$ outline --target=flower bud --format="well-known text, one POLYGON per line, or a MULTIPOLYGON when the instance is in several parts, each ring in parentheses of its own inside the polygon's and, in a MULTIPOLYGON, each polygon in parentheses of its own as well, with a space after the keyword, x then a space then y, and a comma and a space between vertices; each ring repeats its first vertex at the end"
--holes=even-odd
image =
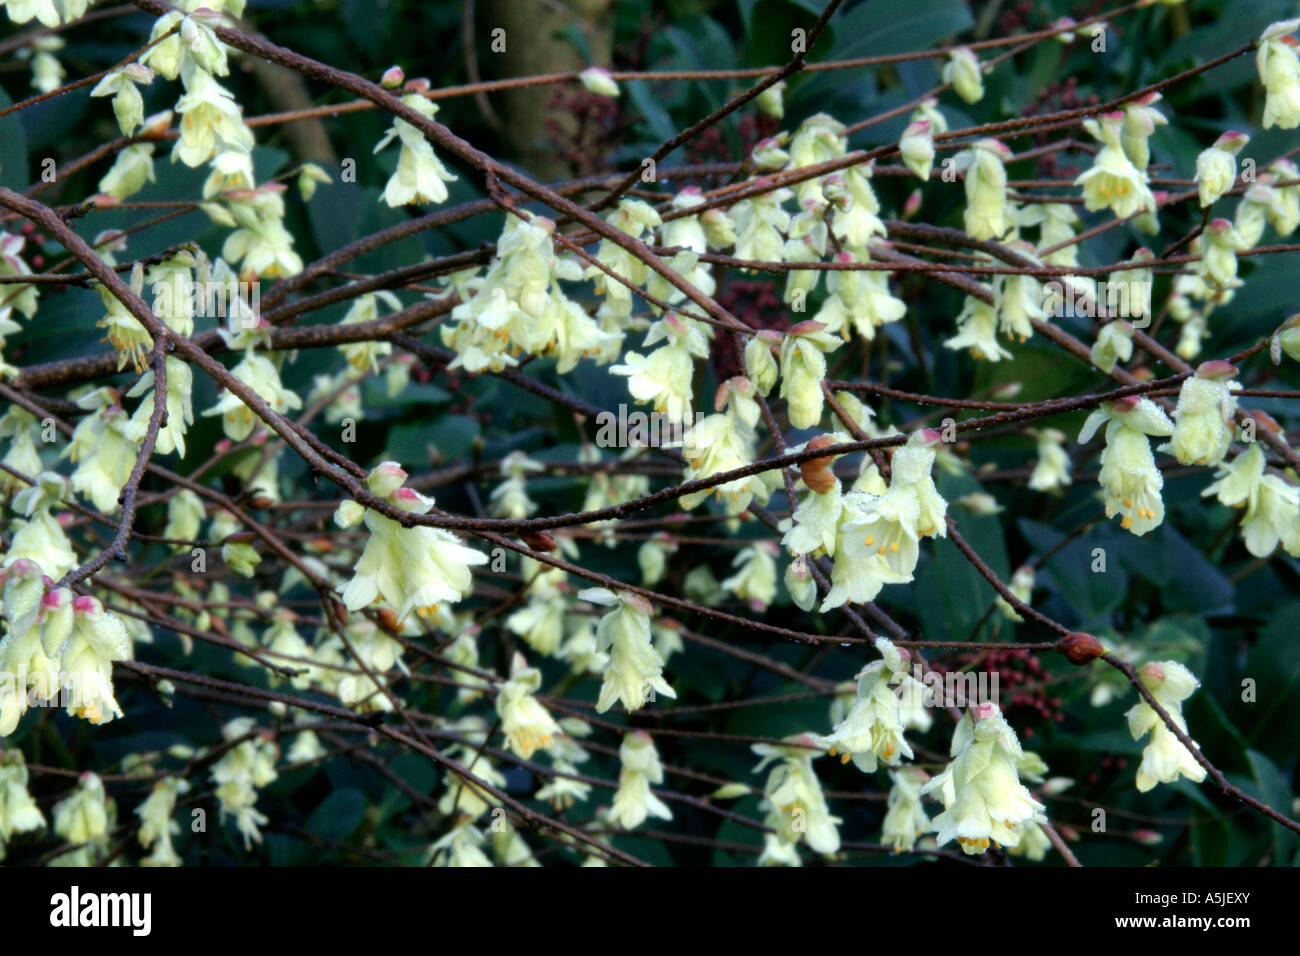
POLYGON ((402 486, 409 474, 395 462, 388 461, 382 463, 370 472, 366 480, 367 486, 377 497, 385 498, 402 486))
POLYGON ((761 112, 775 119, 780 120, 784 118, 783 93, 787 84, 782 80, 762 91, 756 98, 756 104, 761 112))
POLYGON ((969 48, 961 47, 949 52, 949 61, 945 66, 943 72, 944 81, 950 83, 961 98, 968 103, 978 102, 984 95, 980 62, 975 54, 969 48))
POLYGON ((548 531, 542 530, 533 531, 525 530, 519 534, 520 539, 532 550, 538 552, 549 552, 556 550, 556 544, 553 537, 548 531))
POLYGON ((601 96, 616 98, 621 94, 617 83, 613 80, 608 71, 598 67, 591 67, 579 73, 579 79, 588 92, 601 96))
POLYGON ((358 525, 364 516, 366 509, 357 502, 350 499, 341 503, 335 511, 334 520, 339 527, 345 529, 358 525))
POLYGON ((1071 632, 1059 640, 1055 646, 1072 664, 1081 665, 1087 664, 1104 654, 1105 650, 1100 640, 1093 635, 1081 632, 1071 632))
MULTIPOLYGON (((823 494, 831 490, 837 480, 831 468, 832 457, 824 457, 803 462, 799 465, 801 476, 807 486, 816 492, 823 494)), ((807 443, 806 450, 814 450, 826 448, 835 443, 832 436, 823 434, 815 437, 807 443)))

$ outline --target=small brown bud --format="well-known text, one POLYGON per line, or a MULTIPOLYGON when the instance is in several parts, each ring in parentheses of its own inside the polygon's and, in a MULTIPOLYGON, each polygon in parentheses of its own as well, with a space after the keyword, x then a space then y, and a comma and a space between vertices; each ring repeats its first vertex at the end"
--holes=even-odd
POLYGON ((542 530, 525 530, 519 534, 520 539, 531 549, 536 552, 547 552, 554 551, 556 547, 554 539, 548 531, 542 530))
POLYGON ((383 629, 391 633, 400 633, 400 629, 397 614, 393 609, 386 607, 380 607, 377 612, 377 616, 383 629))
POLYGON ((1069 661, 1077 666, 1087 664, 1104 654, 1105 650, 1098 638, 1093 635, 1081 632, 1071 632, 1059 640, 1056 645, 1057 649, 1062 652, 1069 661))
POLYGON ((1266 411, 1256 409, 1249 412, 1249 416, 1267 430, 1276 433, 1281 433, 1282 429, 1279 423, 1270 415, 1266 411))
MULTIPOLYGON (((800 464, 801 476, 805 484, 815 492, 823 494, 831 490, 837 480, 831 469, 832 459, 827 457, 807 461, 800 464)), ((834 439, 829 435, 818 435, 807 443, 806 450, 815 450, 825 448, 834 444, 834 439)))

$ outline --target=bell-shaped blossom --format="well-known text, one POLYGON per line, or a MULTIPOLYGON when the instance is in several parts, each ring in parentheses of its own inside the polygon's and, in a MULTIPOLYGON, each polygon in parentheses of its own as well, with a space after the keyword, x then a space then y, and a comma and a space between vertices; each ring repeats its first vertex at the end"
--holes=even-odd
POLYGON ((143 124, 144 118, 143 98, 136 84, 150 84, 155 74, 147 67, 133 62, 119 69, 114 70, 101 79, 91 92, 92 97, 113 96, 112 107, 123 136, 129 137, 143 124))
MULTIPOLYGON (((605 295, 604 309, 611 315, 621 318, 630 316, 633 303, 633 288, 643 286, 649 276, 650 267, 629 250, 609 239, 602 239, 597 249, 596 260, 606 269, 593 264, 585 270, 584 275, 595 280, 597 294, 605 295), (627 282, 632 288, 612 277, 605 269, 627 282)), ((647 231, 659 227, 663 222, 655 208, 640 200, 623 199, 605 219, 608 224, 637 240, 647 231)))
POLYGON ((1121 143, 1125 153, 1140 173, 1146 174, 1150 158, 1149 140, 1158 126, 1168 125, 1168 120, 1155 106, 1162 98, 1160 92, 1153 92, 1137 99, 1126 102, 1121 108, 1125 115, 1121 136, 1121 143))
POLYGON ((1002 347, 997 338, 998 318, 997 306, 977 296, 967 295, 964 302, 963 310, 957 317, 958 331, 956 335, 944 340, 944 347, 953 350, 968 349, 972 356, 979 360, 995 362, 1013 357, 1009 351, 1002 347))
POLYGON ((1171 451, 1180 463, 1187 465, 1219 465, 1229 449, 1233 438, 1232 424, 1236 406, 1234 392, 1242 387, 1234 378, 1237 369, 1229 363, 1217 360, 1200 364, 1194 375, 1183 381, 1173 416, 1175 423, 1171 443, 1159 449, 1171 451))
MULTIPOLYGON (((377 154, 397 138, 401 145, 397 168, 388 181, 381 198, 390 208, 409 204, 442 203, 448 198, 447 182, 455 181, 457 177, 449 172, 435 153, 431 144, 424 134, 415 126, 397 117, 373 151, 377 154)), ((417 93, 411 93, 401 99, 403 104, 432 121, 439 109, 438 104, 417 93)))
POLYGON ((1300 125, 1300 59, 1297 55, 1297 39, 1293 32, 1300 26, 1300 18, 1272 23, 1260 36, 1256 54, 1256 64, 1260 79, 1267 93, 1262 123, 1263 129, 1269 129, 1275 125, 1283 129, 1293 129, 1300 125))
POLYGON ((1091 361, 1100 370, 1109 374, 1115 367, 1117 363, 1130 361, 1133 353, 1133 344, 1132 340, 1134 329, 1127 321, 1116 319, 1105 324, 1099 329, 1097 338, 1090 352, 1091 361))
POLYGON ((553 739, 562 733, 561 728, 534 696, 541 684, 541 672, 529 666, 521 654, 516 653, 512 662, 510 678, 501 684, 496 698, 496 710, 510 749, 523 759, 530 759, 537 750, 550 747, 553 739))
POLYGON ((114 803, 108 796, 101 778, 92 772, 85 772, 80 776, 73 792, 53 807, 53 830, 64 842, 83 849, 62 855, 55 861, 55 865, 91 865, 106 849, 116 810, 114 803))
POLYGON ((1126 154, 1121 141, 1127 117, 1123 111, 1104 114, 1099 120, 1086 120, 1084 126, 1093 137, 1103 144, 1091 167, 1076 178, 1075 185, 1082 186, 1086 209, 1090 211, 1108 208, 1119 218, 1125 219, 1144 211, 1153 212, 1156 206, 1154 197, 1146 183, 1145 176, 1126 154))
POLYGON ((611 820, 624 829, 632 829, 642 824, 650 816, 665 820, 672 820, 672 812, 665 803, 651 792, 651 785, 663 784, 664 772, 652 737, 644 731, 634 731, 624 735, 619 751, 620 769, 618 789, 615 794, 610 814, 611 820))
POLYGON ((13 510, 24 517, 16 518, 10 525, 10 543, 3 559, 3 567, 8 567, 22 559, 30 560, 52 579, 60 579, 77 566, 77 560, 71 544, 59 521, 52 513, 54 507, 70 495, 67 480, 52 472, 44 472, 37 476, 36 484, 25 488, 14 497, 12 504, 13 510))
POLYGON ((1216 473, 1216 481, 1201 493, 1206 496, 1215 495, 1223 505, 1244 509, 1241 531, 1247 550, 1259 559, 1269 556, 1280 543, 1293 556, 1300 555, 1300 489, 1274 474, 1265 474, 1265 458, 1258 443, 1250 443, 1229 465, 1222 465, 1216 473))
POLYGON ((286 187, 279 183, 269 183, 252 190, 242 190, 227 196, 227 206, 238 227, 227 238, 222 247, 222 257, 232 263, 240 263, 240 274, 271 278, 290 276, 302 271, 303 265, 301 258, 294 249, 294 238, 284 224, 285 206, 282 195, 286 187))
POLYGON ((903 758, 911 758, 914 754, 905 739, 900 700, 901 695, 923 695, 924 686, 907 672, 909 654, 880 637, 875 644, 882 658, 869 664, 856 675, 857 693, 844 718, 836 724, 831 734, 817 738, 819 744, 826 747, 831 756, 840 755, 843 763, 852 761, 857 768, 868 773, 875 772, 879 763, 896 767, 903 758))
MULTIPOLYGON (((993 292, 1000 330, 1009 339, 1014 338, 1023 343, 1033 335, 1033 322, 1046 320, 1047 316, 1044 306, 1044 294, 1042 284, 1036 277, 1028 274, 999 274, 993 280, 993 292)), ((1033 263, 1037 263, 1038 259, 1031 244, 1020 239, 1007 244, 1033 263)))
MULTIPOLYGON (((900 319, 906 314, 906 305, 889 291, 887 272, 875 270, 845 269, 829 271, 827 281, 828 295, 814 320, 823 324, 828 335, 838 334, 847 342, 851 327, 867 342, 874 339, 877 328, 900 319)), ((866 259, 846 250, 835 255, 835 262, 849 266, 866 259)))
POLYGON ((178 796, 189 791, 189 784, 183 779, 168 775, 155 784, 149 796, 139 805, 135 811, 141 822, 137 836, 142 846, 153 851, 141 863, 145 866, 179 866, 183 863, 172 843, 173 837, 181 832, 180 824, 172 818, 178 796))
POLYGON ((637 710, 660 694, 675 699, 676 693, 663 677, 663 659, 652 645, 650 624, 651 606, 643 597, 625 592, 615 593, 598 588, 579 591, 578 598, 613 608, 601 618, 597 628, 598 650, 609 655, 596 707, 598 713, 604 713, 618 700, 629 711, 637 710))
POLYGON ((29 773, 21 751, 14 749, 0 752, 0 859, 3 854, 5 845, 16 835, 43 829, 46 824, 44 816, 28 791, 29 773))
POLYGON ((1031 473, 1028 483, 1029 488, 1038 491, 1051 491, 1072 484, 1070 457, 1061 444, 1066 440, 1065 434, 1056 429, 1039 430, 1037 437, 1037 460, 1031 473))
POLYGON ((82 595, 72 600, 73 621, 72 629, 62 650, 60 660, 60 679, 68 698, 68 712, 99 725, 122 715, 122 711, 115 697, 112 676, 112 662, 131 658, 131 648, 127 630, 119 617, 105 610, 96 598, 82 595))
POLYGON ((922 804, 920 788, 929 778, 925 771, 914 767, 904 767, 888 772, 892 785, 887 798, 886 812, 882 825, 881 842, 892 847, 895 853, 912 851, 918 837, 931 831, 932 824, 922 804))
POLYGON ((966 206, 964 215, 965 231, 972 237, 979 240, 1000 239, 1011 227, 1010 210, 1006 194, 1007 176, 1004 164, 1011 155, 1010 149, 1001 141, 994 139, 983 139, 974 143, 969 153, 969 163, 965 175, 966 206))
MULTIPOLYGON (((781 205, 795 194, 787 187, 781 187, 738 201, 731 211, 736 235, 735 256, 741 259, 765 262, 783 262, 785 243, 783 235, 790 228, 791 216, 781 205)), ((761 179, 755 182, 755 187, 772 185, 767 181, 761 179)))
MULTIPOLYGON (((847 151, 847 139, 844 125, 825 113, 818 113, 804 120, 791 138, 789 146, 790 169, 795 170, 828 162, 844 156, 847 151)), ((808 200, 821 200, 823 177, 814 177, 795 184, 796 197, 800 206, 805 208, 808 200)))
POLYGON ((691 381, 693 372, 693 359, 708 357, 708 343, 706 337, 695 327, 696 323, 671 313, 651 326, 644 343, 646 347, 666 339, 665 343, 647 356, 634 351, 626 352, 623 363, 610 367, 612 374, 627 376, 629 393, 638 401, 652 404, 655 410, 674 422, 686 422, 692 403, 691 381))
POLYGON ((765 541, 740 549, 731 565, 737 569, 733 575, 721 582, 722 588, 741 600, 747 601, 752 609, 760 611, 769 606, 776 596, 776 567, 775 556, 779 551, 772 542, 765 541))
POLYGON ((953 758, 944 771, 920 788, 920 794, 937 793, 946 807, 933 821, 940 847, 955 838, 965 854, 974 855, 985 853, 990 846, 1013 847, 1018 845, 1029 824, 1045 822, 1044 806, 1032 796, 1020 781, 1019 768, 1023 755, 1019 740, 995 703, 985 702, 970 708, 957 725, 950 752, 953 758))
POLYGON ((154 146, 150 143, 137 143, 125 147, 117 156, 113 164, 100 180, 98 184, 99 191, 123 201, 143 189, 146 183, 155 181, 155 172, 153 158, 154 146))
POLYGON ((812 736, 805 734, 788 738, 785 744, 754 743, 752 750, 762 757, 754 772, 761 772, 769 763, 773 765, 766 782, 760 809, 765 811, 764 823, 776 830, 776 838, 791 849, 802 839, 814 851, 821 854, 833 854, 840 849, 838 825, 842 820, 830 813, 819 781, 812 767, 812 760, 820 753, 812 736))
POLYGON ((1200 247, 1202 255, 1201 268, 1204 280, 1214 288, 1228 287, 1236 280, 1238 268, 1237 253, 1247 251, 1250 246, 1229 220, 1220 218, 1210 222, 1202 234, 1200 247))
MULTIPOLYGON (((343 602, 349 610, 360 610, 380 598, 396 611, 400 623, 414 610, 424 617, 435 612, 440 604, 459 602, 472 588, 471 566, 487 563, 487 555, 465 546, 451 533, 441 529, 420 525, 407 528, 374 510, 366 509, 363 520, 371 534, 354 570, 354 576, 341 590, 343 602)), ((395 507, 416 514, 426 514, 435 502, 410 489, 401 486, 385 497, 395 507)))
POLYGON ((967 47, 958 47, 949 51, 949 58, 942 71, 942 78, 945 83, 950 83, 959 97, 968 103, 975 103, 982 99, 984 93, 981 65, 975 53, 967 47))
POLYGON ((915 120, 906 127, 900 140, 900 153, 907 168, 923 181, 928 181, 935 155, 932 124, 926 120, 915 120))
POLYGON ((129 477, 137 456, 138 445, 127 436, 127 417, 120 407, 114 404, 99 406, 97 393, 90 393, 90 403, 81 407, 94 410, 78 422, 71 441, 60 455, 78 464, 71 474, 72 489, 87 499, 102 513, 111 513, 117 506, 119 493, 129 477))
POLYGON ((1201 207, 1209 206, 1233 187, 1237 174, 1236 156, 1249 141, 1249 137, 1244 133, 1229 131, 1220 136, 1213 146, 1201 152, 1197 157, 1195 178, 1201 207))
MULTIPOLYGON (((1173 783, 1181 776, 1198 783, 1205 778, 1206 772, 1151 705, 1142 699, 1126 713, 1130 733, 1135 741, 1150 733, 1151 737, 1145 748, 1136 777, 1136 786, 1141 793, 1150 790, 1158 783, 1173 783)), ((1182 713, 1182 703, 1201 685, 1184 665, 1174 661, 1152 661, 1138 669, 1139 679, 1179 730, 1186 733, 1186 723, 1182 713)))
POLYGON ((780 353, 781 384, 779 396, 787 400, 790 423, 795 428, 813 428, 820 420, 824 405, 824 397, 821 384, 827 373, 826 354, 834 350, 840 343, 826 332, 823 325, 817 322, 801 322, 791 328, 782 343, 780 353))
POLYGON ((274 766, 280 750, 272 738, 252 733, 255 725, 253 718, 245 717, 230 721, 221 728, 222 737, 230 746, 212 766, 210 773, 215 789, 221 818, 232 816, 248 850, 254 842, 261 843, 260 827, 268 822, 267 817, 256 809, 256 802, 260 791, 280 776, 274 766))
POLYGON ((1159 407, 1149 399, 1133 396, 1100 405, 1086 420, 1078 438, 1080 444, 1087 443, 1104 423, 1106 447, 1102 453, 1099 481, 1105 493, 1105 509, 1107 518, 1120 513, 1123 528, 1140 537, 1163 522, 1164 507, 1161 495, 1163 477, 1155 464, 1148 436, 1167 437, 1173 435, 1174 425, 1159 407))
MULTIPOLYGON (((303 402, 297 394, 283 385, 276 364, 266 356, 250 351, 245 354, 241 362, 231 370, 231 374, 257 393, 273 410, 282 413, 300 408, 303 402)), ((216 404, 203 412, 203 416, 220 415, 224 432, 232 441, 242 441, 250 436, 259 418, 233 391, 225 390, 216 404)))
POLYGON ((246 153, 252 150, 254 143, 252 131, 243 122, 242 113, 232 94, 222 86, 206 70, 196 69, 184 73, 186 92, 177 102, 175 109, 180 118, 180 134, 171 155, 188 166, 196 167, 205 163, 218 152, 231 151, 246 153))

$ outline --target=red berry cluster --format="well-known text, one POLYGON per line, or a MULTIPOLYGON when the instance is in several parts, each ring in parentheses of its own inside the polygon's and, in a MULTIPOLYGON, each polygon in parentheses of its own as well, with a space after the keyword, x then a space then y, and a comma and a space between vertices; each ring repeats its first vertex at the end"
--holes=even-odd
POLYGON ((1028 26, 1028 22, 1035 6, 1032 0, 1025 0, 1010 7, 1001 14, 998 20, 998 28, 1001 34, 1010 35, 1028 26))
POLYGON ((545 144, 552 154, 562 160, 580 177, 613 170, 609 157, 625 140, 630 122, 620 109, 618 100, 590 93, 584 89, 559 85, 547 100, 547 137, 545 144))
POLYGON ((1128 764, 1127 758, 1121 756, 1105 755, 1100 760, 1101 771, 1091 771, 1087 773, 1085 779, 1088 784, 1097 784, 1103 771, 1107 777, 1113 776, 1115 772, 1124 770, 1128 764))
POLYGON ((792 322, 787 306, 777 291, 776 282, 771 280, 754 280, 736 279, 727 284, 718 298, 718 303, 751 328, 762 329, 776 329, 783 332, 789 329, 792 322))
MULTIPOLYGON (((956 669, 963 670, 971 667, 997 675, 1000 708, 1022 737, 1030 738, 1035 735, 1034 724, 1043 721, 1060 722, 1064 720, 1061 698, 1048 696, 1044 683, 1049 676, 1037 654, 1023 649, 1000 649, 960 654, 956 660, 956 669)), ((943 666, 935 662, 934 668, 942 672, 943 666)))
POLYGON ((34 224, 30 222, 24 222, 20 228, 27 240, 24 251, 28 258, 29 265, 34 269, 38 269, 44 266, 45 262, 44 256, 37 251, 48 239, 45 235, 37 232, 34 224))

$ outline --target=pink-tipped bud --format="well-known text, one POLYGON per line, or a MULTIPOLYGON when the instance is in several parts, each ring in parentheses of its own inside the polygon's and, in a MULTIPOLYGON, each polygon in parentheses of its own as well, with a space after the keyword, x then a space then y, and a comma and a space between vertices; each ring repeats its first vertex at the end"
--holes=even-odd
POLYGON ((1230 130, 1221 135, 1214 143, 1214 148, 1229 152, 1235 154, 1248 143, 1250 138, 1247 134, 1234 130, 1230 130))
POLYGON ((1197 377, 1204 379, 1222 379, 1235 377, 1238 371, 1234 365, 1224 360, 1211 360, 1202 363, 1198 366, 1195 373, 1197 377))
MULTIPOLYGON (((1012 155, 1011 148, 998 139, 992 138, 985 138, 973 144, 976 148, 982 148, 993 152, 999 155, 1004 161, 1012 155)), ((1124 114, 1119 114, 1122 120, 1124 114)))
POLYGON ((19 558, 6 568, 6 572, 22 578, 33 577, 41 573, 40 567, 32 560, 25 558, 19 558))
POLYGON ((1157 685, 1163 683, 1166 677, 1164 669, 1160 662, 1151 661, 1145 664, 1140 668, 1139 673, 1144 684, 1148 686, 1157 685))
POLYGON ((915 189, 909 195, 905 201, 903 209, 903 219, 910 219, 918 213, 922 202, 922 195, 920 189, 915 189))
POLYGON ((825 323, 810 320, 806 320, 793 325, 790 329, 788 334, 791 336, 800 336, 814 334, 826 328, 825 323))
POLYGON ((402 487, 409 475, 397 462, 388 461, 382 463, 371 471, 366 480, 368 488, 378 497, 386 497, 402 487))
POLYGON ((41 608, 47 610, 54 610, 68 605, 72 599, 72 594, 67 588, 58 588, 46 591, 41 600, 41 608))
POLYGON ((974 720, 977 721, 988 719, 998 716, 1000 712, 998 706, 989 700, 975 704, 969 711, 972 715, 974 720))

